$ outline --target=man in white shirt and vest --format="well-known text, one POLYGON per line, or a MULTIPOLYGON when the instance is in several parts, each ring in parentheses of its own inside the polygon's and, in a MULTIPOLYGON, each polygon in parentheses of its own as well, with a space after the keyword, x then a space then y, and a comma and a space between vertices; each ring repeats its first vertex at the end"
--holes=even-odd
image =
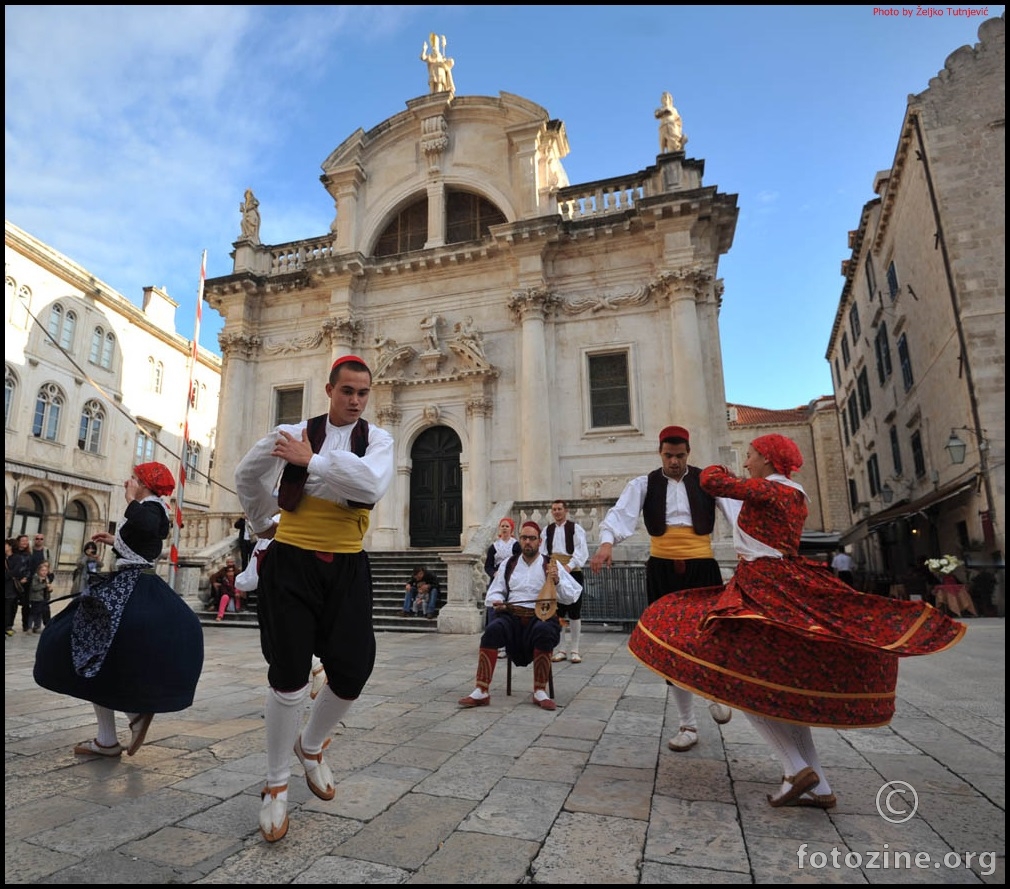
MULTIPOLYGON (((650 555, 646 564, 646 589, 649 604, 665 595, 687 589, 723 585, 721 572, 713 554, 711 539, 717 508, 733 525, 740 506, 739 502, 713 497, 702 490, 699 481, 700 469, 689 464, 690 434, 685 427, 668 425, 659 434, 660 468, 629 481, 617 502, 608 512, 600 527, 600 544, 589 565, 594 572, 612 565, 612 547, 633 535, 641 517, 650 536, 650 555)), ((694 696, 690 691, 668 683, 673 691, 680 718, 679 733, 668 741, 669 749, 679 752, 685 751, 697 744, 697 721, 694 710, 694 696)), ((709 706, 710 715, 719 725, 731 721, 732 709, 713 701, 709 706)))
POLYGON ((325 390, 329 400, 329 412, 294 425, 281 425, 254 445, 235 469, 236 490, 249 525, 260 539, 274 539, 259 563, 258 610, 262 650, 269 666, 266 708, 267 780, 261 795, 260 832, 269 843, 281 839, 288 831, 287 802, 292 750, 302 764, 310 792, 326 801, 335 796, 335 780, 322 756, 334 728, 359 696, 371 674, 377 652, 372 622, 372 579, 368 555, 362 547, 372 507, 388 489, 395 472, 394 443, 388 432, 367 423, 362 417, 371 391, 371 371, 361 358, 349 354, 333 362, 325 390), (301 726, 315 654, 325 669, 326 684, 313 701, 306 726, 301 726))
MULTIPOLYGON (((589 554, 586 533, 581 525, 568 518, 568 509, 565 501, 558 499, 551 504, 552 523, 545 527, 541 536, 541 553, 561 563, 584 589, 583 567, 589 560, 589 554)), ((578 664, 582 660, 579 650, 581 631, 581 617, 582 595, 575 602, 569 605, 559 603, 557 613, 562 625, 561 647, 556 650, 552 658, 554 662, 564 661, 570 655, 571 663, 578 664), (570 637, 570 647, 565 650, 564 643, 566 629, 570 637)))

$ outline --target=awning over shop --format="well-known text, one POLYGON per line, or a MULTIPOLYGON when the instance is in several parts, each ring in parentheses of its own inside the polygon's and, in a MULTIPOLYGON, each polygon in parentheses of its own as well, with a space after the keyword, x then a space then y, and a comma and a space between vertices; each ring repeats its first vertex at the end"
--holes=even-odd
POLYGON ((960 495, 975 487, 977 483, 977 475, 966 479, 962 479, 930 493, 916 500, 899 504, 861 520, 842 534, 839 540, 841 546, 857 542, 867 537, 876 528, 892 523, 906 517, 923 511, 942 502, 960 495))

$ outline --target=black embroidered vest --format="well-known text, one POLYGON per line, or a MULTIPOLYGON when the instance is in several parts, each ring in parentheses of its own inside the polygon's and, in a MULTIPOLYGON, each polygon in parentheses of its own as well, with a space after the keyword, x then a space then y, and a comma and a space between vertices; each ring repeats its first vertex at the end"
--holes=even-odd
MULTIPOLYGON (((307 467, 287 463, 282 473, 278 495, 278 505, 283 509, 290 512, 296 509, 301 499, 308 473, 307 467)), ((313 453, 318 453, 325 439, 327 414, 308 419, 306 426, 308 437, 313 453)), ((350 449, 356 456, 363 457, 367 449, 369 424, 364 418, 359 418, 351 432, 350 449)), ((375 505, 348 501, 349 507, 371 509, 375 505)))
MULTIPOLYGON (((714 528, 716 507, 715 498, 703 491, 699 482, 700 469, 690 466, 683 480, 685 485, 691 510, 692 524, 695 533, 701 535, 711 534, 714 528)), ((661 468, 649 473, 646 494, 643 506, 643 521, 650 536, 662 536, 666 530, 666 511, 667 479, 661 468)))
MULTIPOLYGON (((510 591, 510 578, 522 553, 514 553, 507 562, 504 573, 505 595, 505 601, 509 601, 510 591)), ((549 556, 545 555, 541 557, 543 568, 546 578, 550 560, 549 556)))
MULTIPOLYGON (((574 532, 575 524, 573 520, 567 520, 564 526, 565 530, 566 552, 570 554, 574 554, 574 532)), ((553 539, 557 524, 552 522, 547 528, 545 542, 548 556, 553 553, 553 539)))

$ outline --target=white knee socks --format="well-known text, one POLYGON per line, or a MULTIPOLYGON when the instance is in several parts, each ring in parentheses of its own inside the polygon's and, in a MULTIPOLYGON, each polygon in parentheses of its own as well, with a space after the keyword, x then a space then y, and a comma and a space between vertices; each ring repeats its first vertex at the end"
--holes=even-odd
POLYGON ((577 620, 569 620, 569 626, 571 634, 571 645, 569 650, 572 652, 578 652, 579 650, 581 631, 581 619, 577 620))
POLYGON ((674 697, 679 713, 679 726, 682 728, 697 728, 697 721, 694 709, 694 704, 695 696, 690 692, 678 686, 670 684, 669 687, 674 697))
POLYGON ((116 727, 115 715, 114 711, 105 707, 93 703, 98 725, 96 739, 97 743, 103 747, 111 747, 118 743, 118 739, 116 727))
POLYGON ((326 684, 320 692, 313 704, 308 722, 301 733, 302 750, 306 753, 314 754, 319 752, 333 730, 348 711, 354 701, 340 698, 326 684))
POLYGON ((810 726, 792 724, 747 713, 747 718, 761 737, 771 748, 780 762, 784 777, 792 777, 804 768, 810 766, 817 774, 820 780, 811 792, 818 794, 827 794, 831 792, 830 786, 825 777, 813 741, 810 726))
POLYGON ((290 777, 293 749, 301 726, 302 714, 302 705, 308 693, 308 685, 294 692, 279 692, 269 687, 266 695, 267 781, 268 787, 275 787, 287 784, 290 777))

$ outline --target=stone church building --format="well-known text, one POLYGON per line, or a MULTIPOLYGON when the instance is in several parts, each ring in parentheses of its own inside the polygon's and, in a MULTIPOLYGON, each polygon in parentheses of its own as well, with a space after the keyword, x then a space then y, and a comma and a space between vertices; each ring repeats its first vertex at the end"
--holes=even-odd
MULTIPOLYGON (((436 78, 423 94, 371 130, 353 132, 323 161, 321 181, 334 203, 331 230, 282 245, 260 243, 258 204, 251 190, 246 193, 241 237, 234 245, 234 273, 206 281, 205 298, 225 319, 220 338, 223 360, 215 472, 227 488, 218 488, 216 512, 239 510, 229 482, 243 453, 274 425, 325 412, 327 374, 334 358, 350 352, 364 357, 374 372, 367 417, 396 438, 397 479, 373 513, 366 545, 370 550, 434 549, 459 552, 515 504, 564 498, 584 505, 614 500, 628 479, 657 467, 658 430, 672 422, 692 430, 694 463, 731 462, 719 333, 720 259, 732 246, 738 213, 735 197, 703 183, 704 161, 685 156, 680 128, 671 136, 669 97, 658 110, 660 155, 642 146, 643 168, 623 176, 571 185, 562 162, 570 151, 564 124, 534 102, 516 95, 458 96, 436 78)), ((599 509, 586 507, 579 516, 603 516, 599 509)))

